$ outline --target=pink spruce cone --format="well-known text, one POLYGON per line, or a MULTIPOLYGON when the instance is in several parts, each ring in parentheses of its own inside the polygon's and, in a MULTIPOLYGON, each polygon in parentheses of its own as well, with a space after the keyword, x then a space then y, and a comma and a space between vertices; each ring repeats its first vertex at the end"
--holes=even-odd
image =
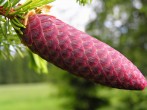
POLYGON ((142 90, 146 87, 147 83, 146 79, 144 77, 141 72, 137 69, 138 68, 131 63, 127 58, 117 51, 108 45, 90 36, 85 33, 80 31, 69 25, 59 20, 52 16, 43 14, 35 14, 30 16, 29 16, 26 27, 27 28, 23 30, 24 35, 22 37, 22 42, 27 46, 35 53, 42 57, 44 59, 63 69, 68 71, 73 74, 79 76, 97 83, 111 87, 122 89, 135 90, 142 90))

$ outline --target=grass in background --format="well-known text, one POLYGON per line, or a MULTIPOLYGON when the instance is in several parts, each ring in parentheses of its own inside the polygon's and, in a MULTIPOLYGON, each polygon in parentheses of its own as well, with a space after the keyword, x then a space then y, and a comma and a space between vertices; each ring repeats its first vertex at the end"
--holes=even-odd
MULTIPOLYGON (((0 85, 0 110, 73 110, 72 105, 70 102, 72 99, 71 94, 70 96, 71 90, 68 94, 68 90, 67 92, 64 96, 62 93, 61 88, 63 89, 65 87, 61 86, 62 87, 53 85, 55 84, 46 83, 38 83, 33 84, 25 84, 5 85, 0 85), (69 105, 71 106, 66 106, 69 105)), ((130 91, 115 89, 105 88, 107 87, 101 86, 103 87, 99 87, 97 91, 97 97, 107 100, 109 103, 105 105, 98 108, 98 110, 147 110, 147 89, 146 89, 143 91, 130 91)), ((80 103, 80 101, 78 100, 74 100, 77 101, 80 103)))
POLYGON ((16 85, 1 85, 0 88, 0 110, 62 110, 63 106, 62 108, 63 103, 67 103, 65 102, 69 100, 65 97, 59 97, 57 96, 58 92, 58 89, 54 86, 50 84, 18 84, 16 85))

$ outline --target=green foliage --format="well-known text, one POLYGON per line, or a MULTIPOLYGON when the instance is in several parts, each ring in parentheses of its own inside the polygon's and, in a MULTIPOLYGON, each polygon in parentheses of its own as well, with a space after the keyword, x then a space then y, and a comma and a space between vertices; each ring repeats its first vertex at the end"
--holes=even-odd
MULTIPOLYGON (((0 5, 0 15, 4 16, 4 18, 6 22, 10 20, 11 24, 9 23, 6 25, 3 26, 5 27, 3 28, 8 29, 9 25, 13 27, 16 31, 19 34, 17 35, 21 34, 19 35, 23 34, 21 30, 21 28, 25 28, 24 23, 23 25, 21 21, 25 19, 24 16, 31 10, 41 6, 45 5, 54 1, 55 0, 26 0, 23 4, 19 4, 20 1, 18 0, 10 1, 12 0, 7 0, 3 2, 0 5)), ((9 33, 7 32, 9 31, 5 30, 6 31, 5 33, 9 33)), ((4 34, 2 35, 5 36, 4 34)))
POLYGON ((30 58, 28 57, 24 57, 23 59, 20 57, 16 57, 15 55, 15 58, 11 61, 7 59, 8 60, 5 60, 1 58, 0 59, 0 84, 4 84, 19 83, 24 83, 39 82, 43 81, 46 79, 45 76, 46 78, 45 74, 35 74, 37 73, 32 70, 33 69, 28 68, 28 64, 30 60, 30 58))
POLYGON ((143 104, 147 103, 146 102, 145 98, 147 97, 146 93, 147 91, 147 89, 144 89, 146 90, 142 92, 132 91, 125 91, 127 90, 121 91, 117 89, 102 88, 102 90, 98 90, 97 95, 102 98, 105 99, 107 99, 109 102, 110 103, 106 105, 103 107, 99 109, 102 110, 108 110, 106 109, 113 110, 119 110, 117 109, 122 110, 146 110, 147 108, 147 106, 143 104))
POLYGON ((38 73, 48 73, 47 62, 41 58, 37 55, 32 53, 32 52, 29 51, 30 61, 30 67, 38 73))
POLYGON ((0 23, 0 57, 4 58, 5 59, 10 58, 10 59, 12 58, 14 53, 17 52, 21 54, 20 50, 21 51, 23 50, 23 48, 20 44, 20 39, 19 41, 18 37, 13 28, 10 24, 9 20, 6 18, 6 21, 3 16, 0 16, 0 20, 1 18, 0 23), (5 26, 7 25, 8 27, 5 26))
POLYGON ((87 4, 92 2, 92 0, 77 0, 77 2, 83 5, 87 4))

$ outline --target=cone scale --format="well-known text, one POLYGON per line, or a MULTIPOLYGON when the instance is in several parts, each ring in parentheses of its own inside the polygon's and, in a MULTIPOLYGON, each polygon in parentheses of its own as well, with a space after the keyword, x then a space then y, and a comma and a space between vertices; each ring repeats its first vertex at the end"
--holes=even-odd
POLYGON ((52 16, 43 14, 33 14, 28 16, 28 19, 26 24, 26 28, 21 31, 23 31, 23 35, 21 38, 22 42, 27 46, 28 46, 30 50, 37 54, 44 59, 65 70, 77 76, 82 77, 88 80, 90 80, 96 83, 115 88, 133 90, 142 90, 146 87, 147 83, 146 79, 145 78, 142 74, 132 62, 131 62, 124 56, 119 52, 108 45, 90 36, 85 33, 80 31, 69 25, 59 20, 52 16))

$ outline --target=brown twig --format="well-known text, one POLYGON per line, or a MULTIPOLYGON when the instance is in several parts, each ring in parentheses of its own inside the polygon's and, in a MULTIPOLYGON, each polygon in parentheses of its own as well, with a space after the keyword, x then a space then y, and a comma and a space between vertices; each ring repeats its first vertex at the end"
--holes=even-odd
POLYGON ((8 13, 8 14, 6 14, 7 10, 7 8, 3 8, 3 6, 0 6, 0 15, 4 16, 10 19, 13 19, 14 17, 15 16, 9 14, 14 12, 15 12, 13 8, 10 9, 8 13))

